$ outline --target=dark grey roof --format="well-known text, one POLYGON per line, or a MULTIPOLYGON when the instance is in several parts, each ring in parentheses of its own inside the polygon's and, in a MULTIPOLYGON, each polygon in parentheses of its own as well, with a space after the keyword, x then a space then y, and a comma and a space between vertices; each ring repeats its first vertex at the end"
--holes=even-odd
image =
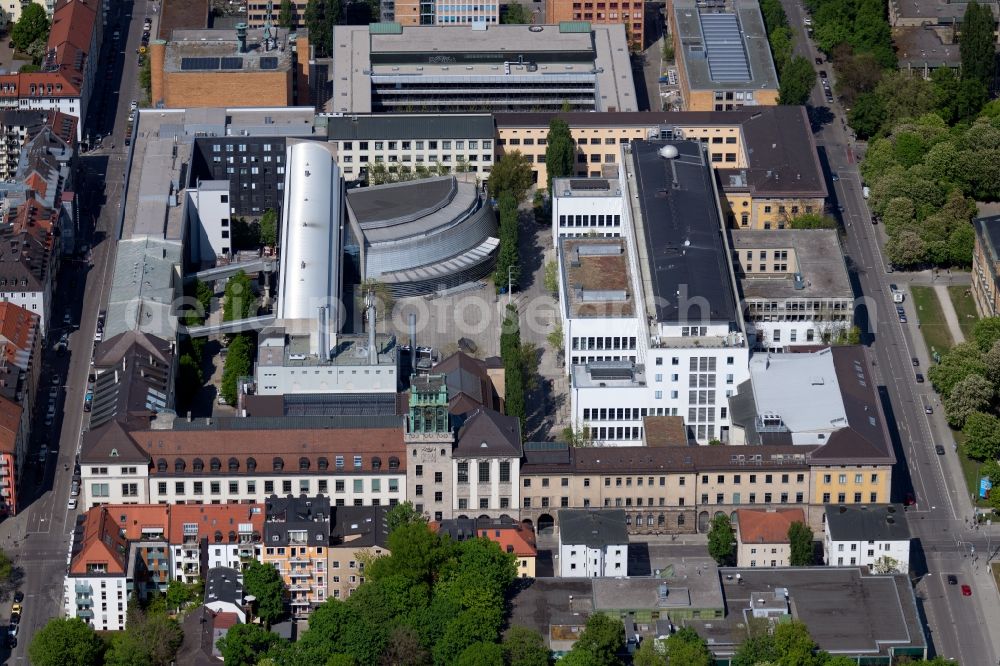
POLYGON ((1000 215, 994 216, 984 217, 973 220, 974 225, 981 244, 988 252, 993 262, 1000 262, 1000 215))
POLYGON ((282 497, 272 496, 265 501, 266 521, 264 526, 265 546, 289 546, 289 532, 298 531, 306 531, 307 546, 324 547, 329 546, 330 536, 330 499, 324 496, 304 497, 282 497))
POLYGON ((799 106, 775 106, 764 112, 758 111, 740 123, 744 136, 749 164, 747 169, 719 170, 720 183, 724 190, 737 190, 746 189, 756 196, 795 196, 824 198, 828 195, 810 123, 805 107, 799 106), (735 186, 731 177, 735 175, 744 175, 745 187, 735 186))
POLYGON ((175 418, 172 429, 177 431, 208 430, 228 431, 233 430, 294 430, 387 428, 402 427, 403 416, 398 415, 347 415, 335 416, 279 416, 233 417, 188 420, 183 418, 175 418))
POLYGON ((342 506, 333 508, 333 517, 331 521, 331 532, 330 547, 347 546, 354 548, 372 547, 387 548, 389 533, 387 528, 386 517, 389 507, 381 506, 342 506))
POLYGON ((902 506, 890 504, 886 505, 843 505, 829 504, 824 506, 826 521, 833 541, 908 541, 911 537, 907 516, 902 506))
POLYGON ((561 509, 558 513, 558 523, 560 527, 560 543, 566 545, 585 545, 591 548, 603 548, 609 545, 629 544, 628 534, 624 510, 619 509, 597 510, 569 509, 561 509))
POLYGON ((455 185, 453 176, 444 176, 371 187, 347 190, 347 205, 362 228, 380 228, 395 223, 399 220, 414 219, 425 216, 447 204, 454 197, 455 185))
POLYGON ((520 421, 517 417, 503 415, 491 409, 479 409, 470 415, 458 433, 458 442, 454 452, 454 457, 522 457, 520 421))
POLYGON ((204 601, 206 604, 216 601, 229 602, 241 608, 243 604, 244 590, 242 580, 242 575, 237 570, 226 567, 215 567, 208 570, 205 586, 205 597, 204 601))
POLYGON ((635 141, 631 144, 640 206, 658 321, 674 323, 710 323, 736 322, 737 314, 730 258, 726 248, 713 181, 713 173, 700 143, 686 141, 664 142, 635 141), (658 151, 668 145, 676 147, 680 155, 672 159, 661 158, 658 151), (699 304, 703 298, 708 307, 707 313, 699 304))
POLYGON ((370 140, 460 139, 494 139, 494 125, 492 116, 488 114, 469 114, 443 115, 422 114, 406 115, 348 115, 327 118, 327 134, 329 139, 335 141, 370 140))
POLYGON ((127 418, 129 414, 142 413, 154 413, 172 409, 172 380, 171 375, 174 353, 172 344, 158 337, 141 332, 129 330, 102 342, 95 354, 94 366, 97 373, 92 401, 91 426, 98 426, 112 419, 127 418))
POLYGON ((731 125, 740 123, 754 113, 770 113, 778 107, 747 107, 731 111, 629 112, 545 112, 499 113, 493 115, 498 128, 531 126, 536 127, 548 127, 552 119, 557 118, 563 119, 572 127, 605 126, 644 126, 660 124, 665 126, 699 124, 708 124, 731 125))
POLYGON ((570 448, 568 444, 564 442, 544 442, 526 442, 523 444, 524 454, 524 462, 522 465, 522 470, 524 464, 539 465, 568 465, 570 462, 570 448))
POLYGON ((485 407, 494 409, 498 406, 494 394, 491 380, 488 374, 485 362, 459 351, 446 358, 433 367, 433 372, 445 375, 448 391, 450 411, 454 414, 464 414, 478 407, 485 407))
POLYGON ((397 415, 397 399, 394 393, 343 393, 341 394, 299 394, 246 396, 248 414, 257 417, 299 417, 303 418, 356 416, 361 417, 379 417, 397 415))
POLYGON ((114 420, 101 427, 86 432, 83 436, 80 454, 80 463, 112 463, 116 464, 137 463, 144 465, 148 465, 150 458, 146 452, 136 444, 124 426, 120 421, 114 420))

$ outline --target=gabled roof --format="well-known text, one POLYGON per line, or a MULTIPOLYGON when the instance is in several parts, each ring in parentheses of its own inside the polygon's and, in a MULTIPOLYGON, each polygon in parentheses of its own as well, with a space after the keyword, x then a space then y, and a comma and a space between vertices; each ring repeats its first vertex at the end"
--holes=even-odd
POLYGON ((95 430, 91 430, 84 434, 80 455, 81 463, 107 463, 112 462, 117 464, 136 463, 145 465, 150 462, 150 457, 144 449, 138 445, 129 434, 123 423, 114 420, 95 430))
POLYGON ((39 321, 39 316, 9 301, 0 302, 0 340, 19 350, 31 352, 37 340, 39 321))
POLYGON ((522 453, 520 422, 517 417, 503 415, 493 410, 480 408, 471 415, 459 431, 457 445, 454 452, 454 457, 521 457, 522 453))
POLYGON ((171 343, 156 336, 141 331, 129 330, 100 343, 95 354, 94 363, 95 367, 106 367, 118 364, 129 353, 133 354, 145 352, 152 356, 159 363, 168 364, 172 362, 172 347, 171 343))
POLYGON ((535 534, 529 525, 517 522, 509 518, 498 518, 494 519, 484 518, 477 519, 463 518, 455 518, 430 523, 430 528, 437 532, 447 534, 452 540, 459 541, 474 538, 485 538, 498 544, 504 552, 508 552, 520 557, 535 557, 537 553, 535 534))
POLYGON ((433 369, 433 373, 445 375, 448 388, 449 410, 454 415, 465 414, 479 407, 496 409, 498 405, 490 377, 487 372, 485 362, 460 351, 454 353, 437 364, 433 369))
POLYGON ((181 543, 187 538, 207 539, 209 544, 218 543, 237 543, 241 533, 255 535, 258 543, 262 537, 265 517, 262 504, 222 504, 218 505, 204 504, 179 504, 170 507, 169 518, 169 541, 174 544, 181 543))
POLYGON ((746 544, 752 543, 769 544, 789 544, 788 532, 792 523, 796 522, 805 523, 804 511, 797 508, 772 511, 744 509, 737 510, 737 525, 740 542, 746 544))
POLYGON ((381 506, 340 506, 332 509, 330 548, 343 547, 357 548, 370 547, 387 548, 389 534, 386 521, 386 514, 389 507, 381 506))
POLYGON ((88 571, 88 565, 105 565, 104 575, 122 575, 126 573, 127 542, 109 513, 107 507, 99 506, 91 509, 85 514, 83 522, 73 543, 73 552, 69 571, 70 575, 86 576, 95 574, 88 571))

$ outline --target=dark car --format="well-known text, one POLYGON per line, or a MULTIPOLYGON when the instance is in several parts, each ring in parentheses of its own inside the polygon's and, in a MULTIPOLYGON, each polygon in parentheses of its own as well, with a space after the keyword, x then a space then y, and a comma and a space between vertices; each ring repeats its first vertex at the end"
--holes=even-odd
POLYGON ((14 603, 23 603, 24 599, 24 593, 19 590, 14 594, 13 599, 14 603))
POLYGON ((946 579, 948 584, 951 585, 956 585, 957 583, 957 578, 955 575, 949 574, 946 579))
POLYGON ((826 70, 820 70, 819 73, 820 77, 824 79, 827 79, 828 77, 826 70))
POLYGON ((13 649, 17 647, 17 638, 12 636, 9 636, 7 640, 7 644, 10 649, 13 649))
POLYGON ((924 376, 920 373, 916 373, 915 376, 915 381, 918 383, 924 383, 924 376))
POLYGON ((935 450, 938 456, 939 455, 945 455, 945 449, 943 445, 939 444, 935 445, 935 450))
POLYGON ((919 360, 915 357, 911 357, 911 361, 913 366, 915 367, 919 367, 919 360))
POLYGON ((817 57, 814 59, 815 63, 815 64, 819 65, 823 63, 823 59, 821 57, 817 57))
POLYGON ((908 492, 905 497, 904 504, 906 506, 912 506, 916 504, 916 500, 914 495, 912 492, 908 492))
POLYGON ((962 595, 967 597, 972 596, 972 590, 970 586, 964 583, 961 587, 961 591, 962 595))
POLYGON ((20 614, 16 612, 12 612, 10 618, 10 625, 15 626, 13 625, 18 625, 20 620, 20 614))

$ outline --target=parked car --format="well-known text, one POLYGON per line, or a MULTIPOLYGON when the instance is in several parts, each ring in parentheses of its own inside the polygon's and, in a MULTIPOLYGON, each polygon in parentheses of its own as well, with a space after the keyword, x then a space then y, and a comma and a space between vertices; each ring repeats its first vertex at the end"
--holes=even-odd
MULTIPOLYGON (((11 628, 18 626, 21 618, 19 612, 12 612, 10 620, 11 628)), ((13 633, 16 635, 16 632, 13 633)))
POLYGON ((819 65, 823 64, 823 60, 822 57, 818 57, 814 58, 815 65, 819 65))
POLYGON ((67 506, 68 510, 72 511, 76 510, 78 502, 79 501, 75 498, 69 498, 67 506))
POLYGON ((961 587, 961 592, 963 596, 967 596, 968 597, 972 596, 972 591, 971 587, 967 584, 963 584, 961 587))
POLYGON ((827 79, 828 75, 826 70, 821 70, 820 69, 819 74, 822 79, 827 79))
POLYGON ((938 456, 939 455, 945 455, 945 449, 943 445, 939 444, 938 444, 936 445, 935 446, 935 450, 938 456))
POLYGON ((10 612, 19 614, 22 612, 23 608, 21 603, 15 602, 12 606, 12 611, 10 612))
POLYGON ((13 600, 16 603, 23 603, 25 596, 22 591, 19 590, 14 593, 13 600))
POLYGON ((916 500, 914 495, 912 492, 908 492, 905 497, 904 504, 906 506, 912 506, 916 504, 916 500))
POLYGON ((948 574, 946 579, 948 584, 951 585, 956 585, 958 581, 956 576, 952 574, 948 574))
POLYGON ((914 357, 911 357, 911 361, 913 366, 915 367, 919 367, 919 362, 918 358, 914 357))
POLYGON ((920 373, 916 373, 915 376, 915 381, 918 383, 924 383, 924 376, 920 373))

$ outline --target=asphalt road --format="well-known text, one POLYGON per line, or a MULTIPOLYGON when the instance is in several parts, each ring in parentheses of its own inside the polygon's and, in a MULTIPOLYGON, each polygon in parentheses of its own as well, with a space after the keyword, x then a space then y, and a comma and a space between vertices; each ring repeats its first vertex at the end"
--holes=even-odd
MULTIPOLYGON (((901 324, 887 286, 899 276, 890 272, 881 249, 884 241, 880 226, 874 225, 862 193, 863 184, 857 166, 858 147, 844 123, 845 111, 837 101, 827 103, 818 77, 810 103, 819 152, 825 168, 833 207, 839 212, 857 295, 865 297, 862 319, 868 319, 866 336, 887 415, 896 442, 898 462, 894 471, 893 499, 900 502, 911 492, 917 502, 908 513, 915 542, 912 565, 917 578, 916 594, 928 628, 928 638, 935 654, 957 659, 962 666, 998 664, 997 628, 982 619, 997 616, 997 592, 988 575, 984 555, 1000 541, 1000 535, 986 537, 991 527, 973 528, 971 519, 973 510, 940 406, 929 383, 916 383, 915 372, 925 373, 929 363, 914 314, 907 303, 908 324, 901 324), (974 589, 971 597, 961 595, 961 584, 968 584, 974 589), (936 407, 931 415, 924 414, 924 399, 936 407), (940 443, 946 447, 945 455, 936 455, 934 445, 940 443), (947 585, 947 575, 956 575, 959 584, 947 585), (920 368, 912 366, 915 357, 920 368)), ((812 60, 820 55, 806 39, 801 6, 794 0, 782 0, 796 37, 795 52, 812 60)), ((826 70, 833 86, 835 73, 829 62, 815 67, 826 70)))
MULTIPOLYGON (((109 284, 116 240, 113 236, 119 215, 126 150, 123 143, 131 98, 137 98, 137 60, 134 52, 139 45, 146 8, 132 12, 132 2, 114 6, 107 25, 95 95, 85 125, 84 136, 107 135, 99 148, 80 155, 75 190, 80 198, 80 241, 91 246, 89 256, 63 262, 54 293, 50 332, 45 350, 32 439, 35 451, 44 443, 51 450, 46 461, 25 474, 20 493, 22 505, 19 515, 0 523, 0 545, 11 554, 22 575, 20 589, 26 594, 17 647, 0 651, 4 663, 27 663, 26 653, 31 637, 51 618, 62 615, 64 574, 66 570, 69 539, 79 513, 68 509, 70 485, 85 417, 83 403, 95 338, 96 320, 109 284), (56 422, 46 429, 43 420, 49 388, 54 385, 61 387, 56 422), (69 353, 57 356, 53 346, 63 332, 69 332, 69 353), (125 43, 112 40, 113 31, 119 30, 125 43), (70 312, 70 325, 63 324, 65 312, 70 312)), ((9 600, 3 605, 3 623, 9 616, 9 600)))

